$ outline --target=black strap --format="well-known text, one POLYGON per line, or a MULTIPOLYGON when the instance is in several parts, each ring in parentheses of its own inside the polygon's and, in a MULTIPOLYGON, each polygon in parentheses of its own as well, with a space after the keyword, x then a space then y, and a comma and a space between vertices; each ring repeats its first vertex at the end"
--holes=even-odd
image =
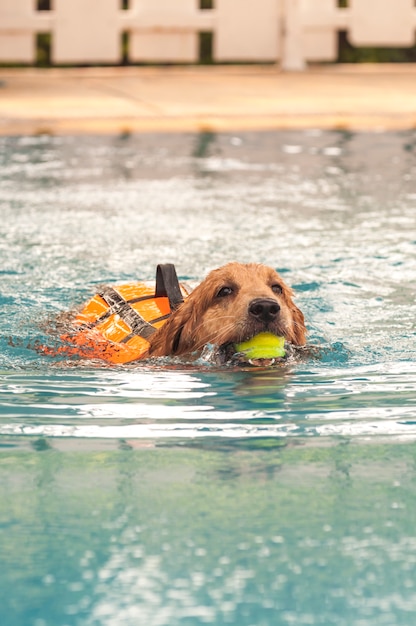
POLYGON ((118 314, 128 325, 131 329, 134 335, 139 335, 146 339, 150 337, 156 330, 151 324, 144 320, 116 290, 108 286, 104 291, 99 294, 103 298, 110 308, 112 313, 118 314))
POLYGON ((168 297, 171 309, 174 310, 183 302, 183 298, 174 264, 167 263, 169 264, 160 264, 157 266, 156 277, 156 284, 155 297, 168 297))

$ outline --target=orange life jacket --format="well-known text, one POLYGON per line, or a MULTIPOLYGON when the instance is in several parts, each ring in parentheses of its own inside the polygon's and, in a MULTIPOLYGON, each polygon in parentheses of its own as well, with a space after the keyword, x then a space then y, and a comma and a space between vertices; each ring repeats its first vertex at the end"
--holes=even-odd
POLYGON ((66 343, 71 343, 61 351, 89 358, 97 358, 113 363, 127 363, 142 358, 148 350, 150 336, 161 327, 188 294, 186 288, 179 284, 174 266, 170 264, 157 266, 156 286, 150 286, 142 282, 136 282, 114 287, 107 287, 93 297, 76 317, 74 321, 75 333, 61 336, 66 343))

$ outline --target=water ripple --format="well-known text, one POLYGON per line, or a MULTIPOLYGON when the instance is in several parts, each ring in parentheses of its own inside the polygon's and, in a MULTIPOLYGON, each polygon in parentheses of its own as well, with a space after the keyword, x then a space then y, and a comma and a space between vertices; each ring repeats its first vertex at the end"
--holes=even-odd
POLYGON ((50 373, 46 379, 39 375, 2 374, 2 413, 0 433, 6 436, 19 436, 133 439, 154 438, 158 439, 175 438, 179 439, 213 437, 250 438, 259 437, 308 438, 337 437, 360 438, 389 437, 413 439, 416 433, 416 365, 408 362, 405 369, 386 363, 378 366, 314 371, 269 370, 215 371, 151 371, 86 372, 82 374, 50 373))

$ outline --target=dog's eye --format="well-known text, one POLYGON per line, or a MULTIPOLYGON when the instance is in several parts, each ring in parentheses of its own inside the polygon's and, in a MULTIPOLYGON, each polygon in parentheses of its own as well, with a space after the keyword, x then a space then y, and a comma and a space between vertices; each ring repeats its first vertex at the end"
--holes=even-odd
POLYGON ((271 287, 272 291, 276 294, 281 294, 282 292, 282 287, 278 284, 273 284, 271 287))
POLYGON ((224 297, 231 295, 233 293, 233 289, 231 287, 225 286, 226 287, 222 287, 218 292, 216 296, 221 298, 224 297))

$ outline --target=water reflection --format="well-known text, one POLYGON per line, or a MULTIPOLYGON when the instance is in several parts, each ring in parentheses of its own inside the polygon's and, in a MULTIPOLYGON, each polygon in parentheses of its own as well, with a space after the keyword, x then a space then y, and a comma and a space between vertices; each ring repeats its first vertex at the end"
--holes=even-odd
POLYGON ((355 446, 342 441, 337 447, 289 446, 267 450, 158 449, 60 453, 45 450, 27 455, 11 451, 2 453, 1 522, 6 531, 0 534, 2 615, 8 626, 38 623, 107 625, 144 623, 158 626, 201 623, 250 625, 333 624, 348 626, 353 623, 400 625, 407 622, 414 600, 415 585, 411 574, 416 558, 416 543, 411 522, 416 513, 414 446, 394 445, 355 446))

